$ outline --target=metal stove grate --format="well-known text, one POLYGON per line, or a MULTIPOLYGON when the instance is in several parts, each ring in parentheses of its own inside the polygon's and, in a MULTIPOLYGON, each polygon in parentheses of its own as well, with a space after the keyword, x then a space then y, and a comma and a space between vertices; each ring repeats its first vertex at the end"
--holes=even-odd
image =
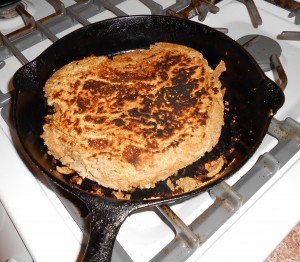
MULTIPOLYGON (((184 261, 189 257, 221 228, 224 224, 233 219, 233 215, 245 205, 280 169, 297 154, 300 149, 300 124, 288 117, 284 122, 273 119, 267 133, 277 139, 278 143, 268 152, 264 153, 250 170, 230 187, 225 181, 215 186, 208 191, 214 203, 201 214, 189 225, 185 224, 172 210, 170 206, 166 205, 156 207, 157 211, 164 216, 175 233, 175 238, 153 257, 151 261, 184 261)), ((49 1, 54 5, 56 12, 36 22, 31 15, 27 13, 23 6, 18 6, 18 11, 24 19, 26 26, 22 29, 4 36, 0 32, 0 70, 5 64, 4 60, 13 55, 17 57, 23 64, 27 62, 21 52, 27 48, 47 38, 54 42, 58 39, 56 34, 79 23, 85 25, 91 23, 87 20, 92 16, 105 10, 109 10, 117 16, 128 15, 116 7, 123 0, 95 0, 82 2, 66 8, 60 1, 49 1)), ((156 2, 149 0, 139 0, 150 9, 152 14, 175 15, 179 16, 186 15, 197 15, 199 20, 203 20, 208 12, 218 12, 213 3, 220 1, 201 1, 205 4, 200 5, 199 1, 182 0, 171 6, 164 9, 156 2)), ((11 127, 9 117, 10 106, 9 102, 10 94, 4 94, 0 94, 0 101, 1 115, 11 127)), ((112 261, 133 261, 120 244, 116 241, 112 261)), ((252 4, 248 9, 254 10, 255 23, 260 24, 259 16, 252 4)), ((84 230, 80 220, 78 214, 71 214, 80 227, 84 230)), ((68 208, 69 203, 61 197, 62 203, 68 208)))
MULTIPOLYGON (((0 34, 0 64, 2 65, 4 60, 16 53, 21 52, 27 48, 48 38, 53 42, 59 39, 55 35, 77 24, 87 25, 90 24, 89 18, 106 10, 108 10, 116 16, 124 16, 129 15, 116 6, 126 0, 89 0, 77 3, 66 8, 61 1, 52 0, 48 2, 56 9, 54 13, 37 21, 26 10, 21 2, 16 8, 16 10, 24 20, 25 26, 13 32, 9 33, 6 37, 9 42, 3 40, 4 35, 0 34), (12 50, 8 43, 13 43, 17 50, 12 50)), ((160 4, 152 0, 140 0, 150 11, 154 15, 171 15, 190 19, 197 15, 199 21, 204 21, 208 12, 217 13, 220 9, 213 4, 220 2, 220 0, 181 0, 170 6, 164 9, 160 4)), ((295 23, 299 25, 300 4, 292 0, 264 0, 290 11, 289 17, 295 17, 295 23)), ((257 27, 262 24, 262 20, 254 2, 253 1, 237 0, 243 3, 246 7, 250 16, 253 26, 257 27)), ((298 32, 284 32, 280 37, 283 39, 289 39, 289 37, 299 39, 298 32)))

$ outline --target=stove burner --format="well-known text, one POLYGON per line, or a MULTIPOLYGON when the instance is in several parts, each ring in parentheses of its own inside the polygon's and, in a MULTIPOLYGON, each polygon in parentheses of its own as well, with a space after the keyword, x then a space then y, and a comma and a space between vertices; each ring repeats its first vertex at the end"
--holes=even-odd
POLYGON ((0 6, 0 19, 9 19, 15 17, 19 15, 17 11, 16 12, 16 7, 20 4, 24 6, 24 4, 19 0, 13 0, 9 1, 1 1, 0 6))
POLYGON ((237 42, 243 46, 253 57, 259 65, 264 72, 272 70, 272 63, 271 56, 275 54, 279 57, 281 54, 281 50, 282 52, 280 45, 274 40, 268 37, 261 35, 247 35, 238 39, 237 42))

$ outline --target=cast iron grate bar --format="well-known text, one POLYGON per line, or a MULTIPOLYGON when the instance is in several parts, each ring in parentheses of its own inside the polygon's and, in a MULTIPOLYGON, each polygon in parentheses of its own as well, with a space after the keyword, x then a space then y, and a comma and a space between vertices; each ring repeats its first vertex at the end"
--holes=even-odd
POLYGON ((90 23, 87 19, 83 17, 78 13, 71 7, 69 8, 67 8, 67 14, 74 18, 77 21, 84 26, 89 25, 90 23))
POLYGON ((271 62, 271 66, 273 73, 274 77, 274 81, 278 84, 280 88, 284 91, 287 85, 288 81, 287 76, 279 58, 278 55, 274 54, 270 57, 271 62))
POLYGON ((251 21, 254 27, 256 28, 260 25, 262 25, 262 20, 257 8, 253 0, 237 0, 242 3, 246 6, 246 7, 248 11, 251 21))
POLYGON ((300 31, 282 31, 281 34, 277 35, 277 39, 284 40, 289 40, 300 41, 300 31))
POLYGON ((106 9, 110 11, 116 15, 117 16, 126 16, 129 15, 118 8, 113 4, 106 0, 99 0, 104 7, 106 9))
POLYGON ((59 39, 56 35, 51 32, 44 24, 39 21, 36 21, 35 23, 38 30, 42 32, 50 41, 55 42, 59 39))
POLYGON ((69 16, 74 18, 76 21, 85 26, 85 25, 89 25, 91 22, 87 19, 102 12, 105 10, 100 0, 89 0, 87 1, 81 2, 71 6, 67 7, 66 9, 69 16))
POLYGON ((150 9, 152 15, 163 15, 164 13, 162 5, 161 5, 154 1, 150 0, 138 0, 150 9))
POLYGON ((27 59, 21 52, 12 42, 9 38, 4 35, 0 32, 0 39, 2 38, 3 43, 4 43, 13 54, 21 63, 23 65, 24 65, 29 62, 27 59))
POLYGON ((207 1, 209 0, 191 0, 189 4, 183 8, 182 8, 178 10, 178 5, 176 6, 173 5, 166 10, 166 14, 172 16, 182 18, 190 19, 196 16, 197 16, 199 21, 204 21, 209 11, 210 12, 216 14, 219 10, 219 8, 213 4, 213 0, 207 1))

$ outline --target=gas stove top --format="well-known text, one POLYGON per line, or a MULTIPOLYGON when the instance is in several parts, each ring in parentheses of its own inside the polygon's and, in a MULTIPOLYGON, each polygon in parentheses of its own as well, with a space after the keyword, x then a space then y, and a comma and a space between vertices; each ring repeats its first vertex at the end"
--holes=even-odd
MULTIPOLYGON (((281 52, 278 56, 288 82, 278 79, 276 70, 267 71, 266 75, 285 87, 286 102, 276 115, 267 134, 258 150, 242 169, 228 179, 207 192, 187 201, 174 205, 151 208, 135 213, 127 219, 120 229, 115 246, 112 261, 175 261, 198 261, 212 261, 226 258, 229 261, 262 261, 300 219, 300 210, 294 206, 299 205, 300 194, 298 188, 300 179, 297 173, 300 167, 299 139, 300 135, 300 97, 298 89, 298 62, 300 58, 300 42, 296 40, 282 40, 287 36, 296 39, 299 31, 297 2, 293 1, 292 7, 286 5, 282 8, 265 1, 246 1, 224 0, 214 5, 207 1, 200 5, 195 1, 165 1, 161 4, 156 1, 111 0, 85 1, 24 1, 17 11, 22 13, 23 19, 18 16, 5 20, 0 20, 1 39, 0 48, 0 101, 1 108, 0 128, 0 200, 18 233, 28 253, 28 261, 75 261, 81 258, 88 236, 88 217, 85 208, 74 202, 71 196, 57 192, 33 166, 28 165, 14 132, 10 117, 10 98, 13 91, 11 80, 14 73, 21 65, 33 59, 46 48, 63 36, 87 24, 117 16, 141 14, 153 14, 187 16, 194 21, 203 23, 222 31, 235 40, 240 39, 246 35, 262 35, 274 40, 280 45, 281 52)), ((8 254, 0 260, 5 260, 13 256, 8 254)), ((281 4, 279 0, 274 3, 281 4)))

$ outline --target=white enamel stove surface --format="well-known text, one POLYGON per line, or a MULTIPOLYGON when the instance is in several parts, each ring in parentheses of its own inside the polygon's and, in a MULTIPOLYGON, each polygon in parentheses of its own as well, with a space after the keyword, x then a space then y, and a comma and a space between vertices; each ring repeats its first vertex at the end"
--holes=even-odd
MULTIPOLYGON (((0 116, 0 159, 1 163, 0 176, 0 200, 13 222, 34 261, 76 261, 82 250, 83 234, 56 196, 48 187, 44 181, 37 180, 18 154, 11 142, 11 135, 5 122, 0 116)), ((203 245, 190 257, 188 261, 225 261, 261 261, 265 258, 300 219, 300 211, 299 207, 300 197, 299 183, 300 155, 298 154, 261 190, 244 206, 210 239, 203 245)), ((229 31, 228 35, 235 39, 247 34, 263 34, 275 39, 277 34, 284 30, 299 31, 299 27, 293 23, 293 19, 288 19, 288 12, 261 1, 256 1, 263 23, 258 29, 253 28, 245 6, 234 0, 225 0, 219 4, 220 10, 218 14, 209 14, 204 23, 214 27, 227 27, 229 31)), ((148 261, 175 236, 172 230, 164 224, 154 211, 150 209, 131 215, 122 226, 117 239, 134 261, 148 261)), ((300 52, 300 43, 291 41, 278 41, 284 51, 280 58, 286 71, 289 82, 285 91, 286 102, 275 117, 280 120, 290 117, 300 122, 299 70, 300 52)), ((213 202, 207 193, 185 202, 171 206, 187 225, 213 202)), ((12 57, 5 61, 6 65, 0 72, 0 89, 4 92, 11 88, 11 79, 13 74, 21 65, 16 58, 12 57)), ((226 181, 229 185, 234 184, 255 162, 259 156, 276 144, 276 140, 267 135, 258 151, 245 166, 236 174, 226 181)), ((147 9, 136 1, 128 0, 118 6, 129 14, 150 13, 147 9)), ((33 59, 48 46, 52 43, 47 39, 22 53, 30 60, 33 59)), ((111 12, 106 11, 101 14, 89 20, 93 22, 115 16, 111 12)), ((68 33, 81 26, 78 25, 62 33, 58 37, 68 33)), ((163 1, 164 8, 175 1, 163 1)), ((46 7, 43 12, 52 12, 51 7, 46 7)), ((66 1, 68 7, 73 1, 66 1)), ((269 78, 273 78, 272 73, 268 73, 269 78)), ((30 1, 35 4, 40 1, 30 1)))

